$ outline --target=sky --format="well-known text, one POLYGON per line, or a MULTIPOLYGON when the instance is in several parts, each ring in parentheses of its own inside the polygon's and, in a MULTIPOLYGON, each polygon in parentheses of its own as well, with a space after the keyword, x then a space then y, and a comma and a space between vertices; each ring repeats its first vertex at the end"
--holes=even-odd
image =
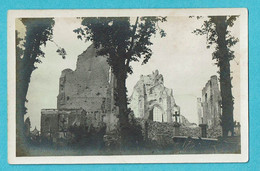
MULTIPOLYGON (((206 49, 206 36, 198 36, 192 33, 193 30, 202 26, 203 19, 199 20, 187 17, 174 17, 172 16, 167 18, 167 22, 160 24, 160 28, 164 29, 168 36, 162 38, 158 35, 152 38, 153 45, 151 47, 153 54, 150 60, 147 64, 143 65, 137 62, 132 63, 134 73, 127 78, 128 97, 133 92, 133 88, 139 79, 141 74, 146 75, 150 74, 157 69, 164 78, 164 85, 168 88, 172 88, 176 104, 180 106, 182 115, 186 117, 191 122, 198 123, 197 108, 197 98, 201 96, 203 88, 212 75, 217 75, 218 69, 212 57, 212 53, 215 49, 206 49)), ((61 59, 63 58, 56 53, 57 47, 53 42, 47 42, 46 46, 41 47, 45 54, 45 58, 42 58, 42 63, 37 65, 38 67, 32 74, 27 96, 28 102, 26 105, 28 112, 25 117, 30 117, 32 128, 40 129, 40 121, 41 109, 57 108, 57 99, 59 84, 59 79, 62 70, 69 68, 75 71, 77 58, 91 43, 79 40, 73 30, 80 27, 81 20, 74 18, 55 18, 55 25, 53 29, 53 39, 55 43, 61 47, 65 48, 67 55, 66 59, 61 59)), ((233 79, 232 81, 233 87, 232 91, 234 98, 234 119, 240 122, 239 93, 240 89, 239 84, 240 80, 239 75, 240 68, 239 63, 239 42, 232 48, 235 52, 236 59, 231 62, 231 67, 233 79)), ((235 37, 239 37, 239 20, 237 20, 230 31, 235 37)), ((25 29, 21 22, 16 20, 16 28, 20 33, 20 37, 24 36, 25 29)))

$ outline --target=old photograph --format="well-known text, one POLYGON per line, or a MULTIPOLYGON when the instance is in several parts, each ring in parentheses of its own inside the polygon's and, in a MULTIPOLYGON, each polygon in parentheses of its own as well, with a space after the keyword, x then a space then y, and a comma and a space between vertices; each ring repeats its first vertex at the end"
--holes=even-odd
POLYGON ((16 164, 45 163, 170 163, 213 162, 246 162, 248 158, 248 37, 247 9, 126 9, 122 10, 15 10, 8 12, 8 147, 9 163, 16 164))

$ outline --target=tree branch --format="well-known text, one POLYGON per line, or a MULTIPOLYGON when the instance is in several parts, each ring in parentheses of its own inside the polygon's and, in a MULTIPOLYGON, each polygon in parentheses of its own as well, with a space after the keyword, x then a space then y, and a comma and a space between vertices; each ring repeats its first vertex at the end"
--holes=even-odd
POLYGON ((127 54, 127 59, 125 67, 126 65, 126 70, 129 66, 130 60, 132 55, 132 51, 134 46, 134 38, 136 31, 139 18, 138 16, 136 19, 136 20, 135 24, 133 28, 132 36, 131 43, 129 50, 127 54))
POLYGON ((226 22, 228 26, 233 26, 235 19, 236 21, 237 16, 230 16, 227 20, 226 22))

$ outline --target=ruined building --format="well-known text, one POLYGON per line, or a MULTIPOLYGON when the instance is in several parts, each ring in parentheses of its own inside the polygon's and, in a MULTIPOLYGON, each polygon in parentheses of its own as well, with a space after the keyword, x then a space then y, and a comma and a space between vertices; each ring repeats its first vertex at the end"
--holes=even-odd
POLYGON ((221 105, 221 97, 218 83, 218 79, 217 76, 213 75, 215 76, 211 76, 210 80, 206 83, 205 87, 202 90, 202 98, 197 98, 198 117, 199 123, 200 124, 207 124, 208 128, 216 127, 220 125, 221 105))
POLYGON ((107 62, 105 57, 100 56, 96 58, 96 49, 91 45, 87 50, 80 55, 78 57, 76 69, 75 71, 68 69, 63 70, 60 79, 59 90, 59 94, 57 98, 57 109, 73 109, 82 108, 86 111, 99 111, 110 110, 111 108, 110 102, 111 102, 111 94, 110 90, 111 88, 109 70, 110 68, 107 62))
POLYGON ((48 137, 46 138, 51 139, 55 142, 59 138, 66 138, 68 132, 69 126, 75 125, 78 126, 82 126, 86 124, 85 122, 86 118, 86 112, 82 109, 67 109, 63 110, 53 109, 42 109, 41 112, 41 135, 44 137, 48 137))
POLYGON ((161 73, 160 75, 158 70, 147 76, 141 75, 139 80, 134 87, 133 93, 130 99, 130 108, 133 110, 135 117, 140 118, 148 119, 159 122, 180 122, 180 108, 175 102, 173 95, 173 90, 165 87, 163 77, 161 73))
POLYGON ((107 62, 107 58, 103 56, 97 56, 95 46, 91 45, 88 49, 78 56, 76 70, 66 69, 62 71, 60 78, 59 89, 59 93, 57 97, 57 109, 41 109, 41 133, 47 135, 52 134, 56 137, 62 137, 70 125, 90 125, 97 127, 102 122, 107 123, 107 129, 113 129, 114 124, 116 123, 114 102, 113 98, 114 90, 114 77, 107 62))

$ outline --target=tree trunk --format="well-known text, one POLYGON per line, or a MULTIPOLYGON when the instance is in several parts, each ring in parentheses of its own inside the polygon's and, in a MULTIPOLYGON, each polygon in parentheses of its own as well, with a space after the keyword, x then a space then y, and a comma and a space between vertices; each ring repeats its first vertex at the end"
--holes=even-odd
POLYGON ((223 135, 225 137, 227 137, 229 132, 233 135, 234 130, 233 111, 233 98, 231 88, 230 68, 230 66, 229 61, 223 61, 222 65, 220 67, 220 85, 222 101, 222 115, 221 119, 223 135))
POLYGON ((116 83, 116 92, 117 94, 116 99, 116 103, 119 109, 119 122, 121 141, 121 147, 125 148, 127 145, 129 137, 129 123, 127 107, 127 94, 126 96, 127 91, 126 86, 126 73, 123 71, 119 72, 118 73, 116 83))
POLYGON ((16 54, 17 58, 16 59, 16 124, 18 132, 20 131, 19 136, 25 137, 24 136, 24 116, 26 113, 27 108, 26 110, 25 104, 27 100, 26 98, 29 86, 31 75, 34 69, 34 65, 37 55, 36 51, 37 47, 35 46, 39 45, 41 40, 37 40, 29 41, 26 38, 25 47, 26 47, 24 51, 23 58, 21 58, 21 54, 16 54), (27 44, 33 44, 32 48, 27 48, 31 46, 27 44))
MULTIPOLYGON (((17 156, 23 156, 25 155, 26 147, 27 143, 25 133, 24 116, 26 113, 26 109, 25 105, 26 99, 26 95, 28 88, 28 84, 24 78, 24 80, 20 79, 22 77, 21 74, 17 74, 16 91, 16 140, 16 145, 17 151, 16 149, 17 156)), ((20 69, 19 71, 16 72, 20 72, 20 69)))
POLYGON ((234 130, 233 117, 233 98, 231 89, 232 87, 231 83, 230 70, 230 59, 228 51, 226 39, 227 29, 226 17, 224 16, 222 17, 215 17, 216 30, 218 37, 217 42, 219 54, 218 58, 219 62, 218 64, 220 68, 220 86, 222 101, 222 114, 221 121, 222 129, 222 133, 224 137, 227 137, 229 132, 233 135, 234 130))
POLYGON ((33 65, 31 65, 26 61, 26 57, 24 55, 24 58, 20 59, 22 58, 17 59, 16 64, 16 139, 17 139, 16 143, 17 151, 17 155, 25 155, 26 146, 28 142, 26 140, 25 131, 24 116, 26 113, 26 109, 25 104, 27 100, 26 99, 27 94, 29 86, 30 79, 33 69, 33 65))
POLYGON ((123 125, 124 125, 128 122, 127 105, 126 88, 126 79, 118 79, 117 82, 117 87, 118 99, 119 115, 120 124, 123 125))

